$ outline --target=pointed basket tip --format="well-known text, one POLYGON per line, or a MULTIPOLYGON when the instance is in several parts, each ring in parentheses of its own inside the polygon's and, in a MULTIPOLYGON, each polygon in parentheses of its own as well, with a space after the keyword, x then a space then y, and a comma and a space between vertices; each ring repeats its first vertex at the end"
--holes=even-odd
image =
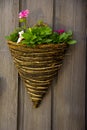
POLYGON ((42 101, 38 100, 36 101, 32 101, 33 103, 34 108, 38 108, 41 102, 42 101))

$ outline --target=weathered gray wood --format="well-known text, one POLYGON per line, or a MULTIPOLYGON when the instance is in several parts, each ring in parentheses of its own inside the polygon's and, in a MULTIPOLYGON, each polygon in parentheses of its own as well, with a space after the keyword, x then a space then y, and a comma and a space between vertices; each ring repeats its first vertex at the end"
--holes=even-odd
POLYGON ((69 56, 66 57, 64 64, 62 68, 59 73, 57 84, 54 88, 54 91, 53 96, 54 94, 53 101, 53 130, 85 130, 85 80, 86 60, 86 40, 85 42, 86 34, 85 35, 86 28, 85 23, 86 5, 86 1, 80 0, 65 0, 67 1, 61 0, 56 0, 55 3, 55 24, 54 22, 55 28, 59 27, 58 28, 67 29, 65 30, 72 29, 74 32, 74 38, 76 38, 78 42, 78 44, 74 47, 70 48, 69 52, 69 56))
POLYGON ((18 5, 18 1, 12 0, 1 0, 0 3, 0 35, 0 130, 16 130, 17 128, 17 93, 18 89, 17 72, 15 71, 11 56, 10 55, 5 38, 6 35, 10 34, 10 33, 17 24, 17 19, 18 5))
MULTIPOLYGON (((20 100, 23 99, 23 101, 19 104, 21 112, 19 119, 19 129, 22 130, 50 130, 51 128, 51 90, 49 90, 48 94, 46 96, 43 100, 42 103, 39 108, 36 109, 32 107, 32 103, 30 98, 26 91, 26 89, 22 88, 23 87, 25 87, 21 85, 21 88, 23 90, 19 90, 21 91, 20 100), (21 115, 22 113, 23 117, 21 115)), ((30 10, 30 14, 28 20, 28 25, 30 26, 36 23, 38 19, 39 20, 42 19, 46 22, 51 26, 52 26, 53 10, 53 0, 47 0, 49 1, 45 0, 44 1, 38 0, 22 0, 20 4, 20 10, 25 9, 26 9, 26 8, 30 10)))
POLYGON ((0 130, 85 130, 84 126, 85 122, 85 81, 86 59, 86 46, 85 41, 86 33, 85 35, 86 27, 85 23, 86 5, 87 4, 86 0, 58 0, 52 1, 54 0, 18 0, 20 1, 12 0, 0 0, 0 56, 0 130), (20 9, 30 9, 30 14, 28 19, 29 27, 37 22, 36 21, 40 19, 46 21, 51 27, 54 17, 54 29, 61 28, 67 30, 72 29, 74 33, 74 37, 77 39, 78 43, 77 45, 69 49, 69 55, 65 59, 63 66, 59 73, 57 83, 53 83, 53 91, 50 89, 39 108, 36 109, 32 107, 32 103, 30 98, 26 91, 22 82, 18 77, 16 69, 14 67, 12 59, 5 40, 4 36, 8 35, 18 24, 18 20, 17 16, 20 9), (18 103, 18 115, 17 112, 17 101, 18 103), (54 7, 53 2, 56 2, 54 7), (53 6, 54 8, 54 15, 53 12, 53 6), (19 93, 18 90, 18 84, 19 86, 19 93), (19 6, 20 3, 20 8, 19 6))

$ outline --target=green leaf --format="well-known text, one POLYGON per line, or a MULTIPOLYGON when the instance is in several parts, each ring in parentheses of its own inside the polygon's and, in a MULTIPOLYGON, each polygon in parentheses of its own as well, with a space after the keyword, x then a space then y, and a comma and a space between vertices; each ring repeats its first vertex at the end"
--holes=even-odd
POLYGON ((76 44, 78 42, 76 40, 72 40, 67 42, 69 44, 76 44))
POLYGON ((29 28, 29 31, 32 32, 32 28, 29 28))
POLYGON ((28 45, 30 43, 25 40, 24 40, 20 42, 23 44, 27 44, 28 45))
POLYGON ((70 36, 72 36, 72 31, 68 31, 67 34, 70 36))
POLYGON ((63 40, 67 35, 66 33, 61 33, 63 34, 59 35, 59 40, 63 40))
POLYGON ((19 27, 15 29, 14 32, 13 31, 10 35, 5 37, 6 39, 14 42, 17 42, 19 34, 18 36, 18 32, 24 30, 20 27, 19 27))
POLYGON ((52 42, 52 39, 47 39, 46 38, 45 43, 49 43, 52 42))
POLYGON ((10 34, 10 36, 6 36, 7 40, 9 40, 15 42, 17 41, 18 37, 18 33, 14 33, 10 34))

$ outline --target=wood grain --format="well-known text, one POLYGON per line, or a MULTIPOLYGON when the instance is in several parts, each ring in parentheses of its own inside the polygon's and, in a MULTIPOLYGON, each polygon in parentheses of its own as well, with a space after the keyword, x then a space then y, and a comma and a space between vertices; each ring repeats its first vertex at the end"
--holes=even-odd
POLYGON ((65 0, 67 1, 61 0, 5 0, 0 0, 0 57, 0 130, 85 130, 85 94, 86 60, 86 32, 87 28, 86 23, 86 7, 87 3, 86 0, 65 0), (50 89, 39 108, 36 109, 32 107, 32 103, 30 98, 26 91, 23 83, 18 75, 17 71, 14 66, 5 38, 6 35, 9 35, 18 24, 18 18, 17 18, 19 10, 24 9, 30 9, 30 14, 28 20, 28 26, 32 26, 34 24, 39 20, 43 20, 51 26, 55 25, 54 26, 55 29, 59 29, 72 30, 74 33, 74 38, 78 40, 78 44, 69 48, 68 54, 65 59, 64 63, 61 69, 58 74, 58 78, 54 82, 51 89, 50 89))
POLYGON ((17 24, 17 16, 16 18, 18 11, 18 2, 14 0, 2 0, 4 1, 0 1, 0 33, 0 130, 16 130, 17 128, 17 96, 18 86, 17 73, 15 69, 13 64, 12 59, 8 50, 7 44, 5 38, 6 35, 10 34, 10 33, 17 24))
MULTIPOLYGON (((32 103, 30 98, 26 91, 26 89, 22 88, 23 87, 25 86, 21 84, 21 88, 22 89, 21 91, 22 93, 20 95, 20 101, 23 97, 24 98, 20 105, 19 104, 21 111, 22 109, 21 113, 24 116, 22 120, 21 115, 19 118, 19 129, 22 130, 50 130, 51 128, 51 88, 49 91, 39 107, 39 108, 36 109, 32 107, 32 103)), ((41 19, 43 20, 51 26, 52 26, 53 10, 53 0, 47 0, 49 1, 43 0, 45 1, 37 0, 33 1, 29 0, 22 0, 20 4, 20 10, 25 9, 30 9, 30 13, 28 21, 29 25, 30 26, 34 24, 39 20, 41 19), (48 7, 49 4, 49 9, 48 7), (47 10, 48 8, 48 12, 47 10)))
POLYGON ((85 130, 85 80, 86 60, 86 40, 85 42, 86 37, 84 36, 86 36, 85 32, 86 32, 85 28, 86 28, 85 22, 85 18, 86 4, 84 1, 80 0, 79 1, 73 0, 66 0, 66 2, 62 0, 56 0, 55 5, 55 17, 54 24, 56 29, 58 27, 62 28, 62 26, 65 30, 72 29, 74 33, 74 38, 76 38, 78 42, 78 44, 73 47, 70 48, 68 53, 70 54, 67 56, 66 57, 64 64, 60 72, 59 73, 57 83, 54 88, 53 99, 53 130, 85 130))

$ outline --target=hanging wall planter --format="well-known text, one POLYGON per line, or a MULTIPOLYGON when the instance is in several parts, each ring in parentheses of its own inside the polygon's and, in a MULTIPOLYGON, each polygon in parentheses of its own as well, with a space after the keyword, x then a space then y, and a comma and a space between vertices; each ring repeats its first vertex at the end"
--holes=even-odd
POLYGON ((14 62, 17 68, 20 75, 24 82, 27 89, 27 91, 29 94, 35 107, 39 107, 38 106, 46 93, 50 85, 53 80, 53 79, 57 73, 57 72, 60 68, 62 64, 63 58, 64 60, 64 55, 67 48, 67 44, 63 43, 64 44, 55 44, 39 45, 33 48, 25 45, 17 44, 13 42, 9 41, 8 43, 11 53, 13 57, 14 62))
POLYGON ((26 18, 30 11, 26 10, 24 11, 23 11, 19 14, 20 22, 23 22, 25 26, 21 27, 7 37, 8 41, 9 48, 11 52, 14 62, 17 68, 20 75, 24 82, 27 89, 27 91, 29 94, 35 107, 38 107, 51 84, 61 66, 64 59, 64 56, 69 44, 74 44, 77 42, 74 40, 72 40, 72 31, 66 32, 63 30, 57 30, 53 31, 49 26, 45 24, 41 21, 39 22, 34 26, 30 28, 26 28, 26 18))

